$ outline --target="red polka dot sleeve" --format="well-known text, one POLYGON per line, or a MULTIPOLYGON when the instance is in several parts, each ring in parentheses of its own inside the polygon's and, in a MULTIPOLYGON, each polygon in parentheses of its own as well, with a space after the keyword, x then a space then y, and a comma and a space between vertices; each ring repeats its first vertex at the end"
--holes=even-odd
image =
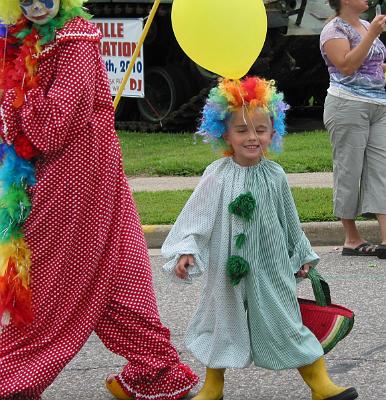
POLYGON ((77 121, 86 127, 92 113, 92 105, 95 95, 96 55, 94 42, 81 42, 68 42, 61 44, 62 48, 57 57, 57 70, 54 82, 46 95, 41 87, 28 92, 26 104, 21 112, 23 129, 28 137, 38 150, 44 153, 56 151, 66 144, 71 138, 71 126, 75 117, 79 115, 79 111, 82 110, 82 119, 77 121))

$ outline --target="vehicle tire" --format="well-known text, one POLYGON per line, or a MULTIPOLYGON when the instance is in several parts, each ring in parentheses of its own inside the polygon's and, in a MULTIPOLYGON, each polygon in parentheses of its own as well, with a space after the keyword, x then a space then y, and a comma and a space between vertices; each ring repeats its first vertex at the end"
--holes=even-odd
MULTIPOLYGON (((122 96, 115 111, 115 119, 118 121, 126 121, 130 119, 129 110, 130 112, 130 101, 131 99, 123 97, 122 96)), ((113 100, 115 99, 113 96, 113 100)))
POLYGON ((153 122, 157 122, 161 121, 180 106, 186 99, 186 88, 183 81, 182 81, 180 72, 177 67, 173 66, 161 67, 150 67, 145 73, 145 98, 137 100, 138 110, 143 120, 153 122))

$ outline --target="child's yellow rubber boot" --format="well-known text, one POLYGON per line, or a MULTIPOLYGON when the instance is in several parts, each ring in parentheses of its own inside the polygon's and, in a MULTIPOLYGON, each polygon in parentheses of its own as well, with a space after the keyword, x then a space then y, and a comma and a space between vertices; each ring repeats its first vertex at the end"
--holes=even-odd
POLYGON ((130 396, 126 394, 119 383, 114 375, 110 375, 106 380, 105 383, 106 387, 115 398, 119 400, 134 400, 135 398, 134 396, 130 396))
POLYGON ((352 387, 348 388, 336 386, 331 380, 326 369, 324 357, 323 356, 312 364, 307 365, 298 369, 300 374, 306 383, 311 388, 312 394, 312 400, 349 400, 356 399, 358 396, 356 389, 352 387))
POLYGON ((204 384, 202 388, 196 396, 192 400, 223 400, 224 378, 225 369, 216 369, 206 368, 206 375, 204 384))

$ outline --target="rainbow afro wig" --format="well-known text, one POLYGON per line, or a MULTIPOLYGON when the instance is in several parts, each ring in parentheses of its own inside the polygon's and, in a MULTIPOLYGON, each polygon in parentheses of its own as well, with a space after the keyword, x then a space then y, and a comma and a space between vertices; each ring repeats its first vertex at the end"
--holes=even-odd
POLYGON ((202 112, 201 122, 197 133, 205 138, 205 141, 210 143, 215 150, 223 151, 224 154, 229 155, 231 150, 225 142, 222 135, 227 132, 227 125, 232 113, 244 107, 250 112, 256 109, 260 109, 268 114, 271 119, 275 133, 272 140, 271 149, 278 152, 281 150, 282 138, 286 134, 285 125, 285 113, 289 107, 283 100, 283 94, 277 91, 273 80, 266 80, 253 76, 238 80, 220 79, 218 85, 210 91, 208 98, 202 112))
MULTIPOLYGON (((15 24, 18 19, 22 16, 22 11, 20 7, 20 0, 0 0, 0 19, 6 24, 15 24)), ((81 7, 88 0, 60 0, 61 8, 66 12, 71 10, 72 8, 81 7)))

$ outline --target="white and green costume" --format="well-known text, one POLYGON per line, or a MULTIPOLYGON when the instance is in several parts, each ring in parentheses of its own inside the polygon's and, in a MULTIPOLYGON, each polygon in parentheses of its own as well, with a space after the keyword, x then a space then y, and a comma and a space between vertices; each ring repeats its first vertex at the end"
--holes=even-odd
POLYGON ((296 279, 294 275, 303 264, 311 262, 315 265, 319 261, 302 229, 283 168, 274 162, 264 159, 257 166, 243 167, 234 162, 231 157, 225 157, 214 162, 208 166, 200 182, 185 206, 162 247, 162 254, 169 260, 164 266, 164 271, 175 277, 174 269, 181 254, 194 254, 195 265, 188 268, 189 280, 204 273, 206 278, 198 308, 189 325, 186 338, 186 346, 200 362, 211 368, 245 368, 253 361, 257 366, 275 370, 293 368, 311 364, 323 355, 323 350, 317 339, 302 323, 296 292, 296 279), (229 256, 239 256, 248 261, 250 268, 249 273, 234 287, 226 272, 229 256), (250 192, 255 200, 255 208, 249 220, 229 212, 229 206, 238 196, 250 192), (235 244, 235 237, 245 233, 245 242, 241 248, 235 244))

